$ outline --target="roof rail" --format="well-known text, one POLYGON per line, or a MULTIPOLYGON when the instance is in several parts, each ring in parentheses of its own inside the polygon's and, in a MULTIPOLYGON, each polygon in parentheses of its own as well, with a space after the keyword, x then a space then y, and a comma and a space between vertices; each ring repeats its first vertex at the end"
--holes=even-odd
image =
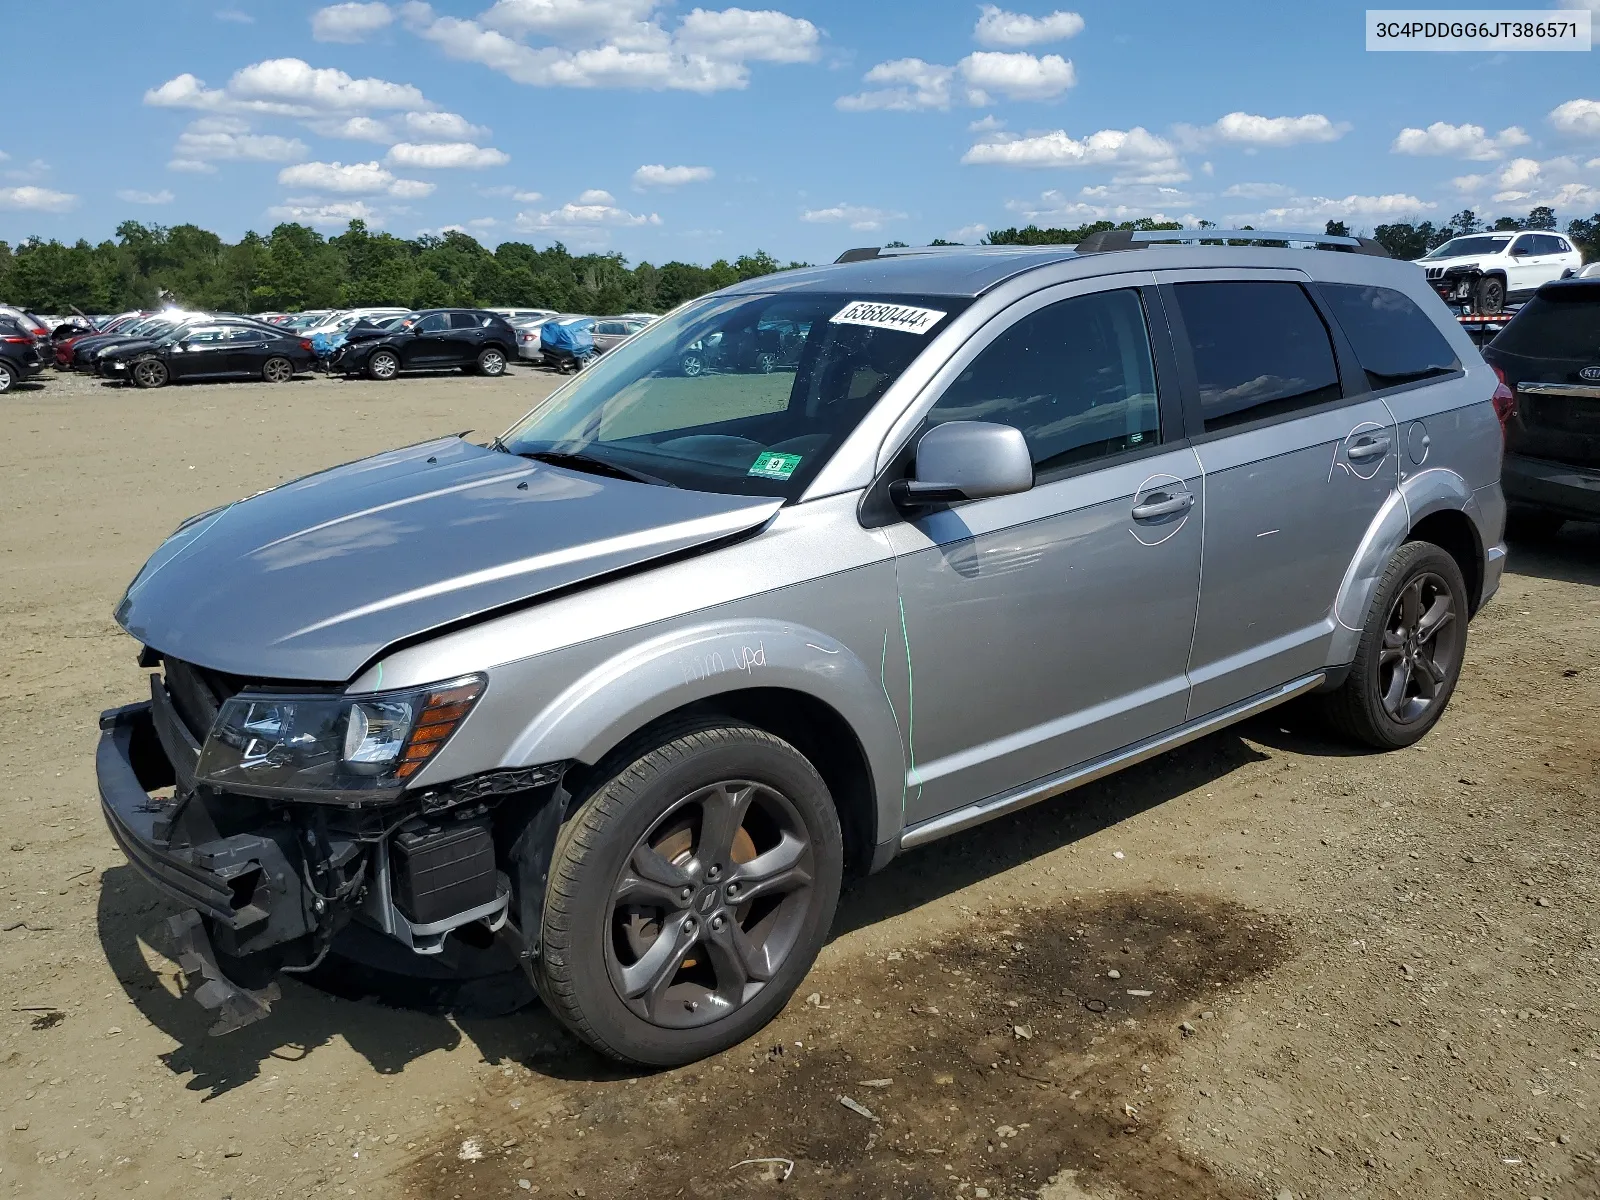
POLYGON ((1002 244, 990 244, 927 246, 893 246, 856 248, 845 251, 835 260, 836 264, 871 260, 883 258, 971 254, 995 256, 1023 254, 1033 252, 1058 254, 1074 249, 1072 244, 1002 244))
POLYGON ((1386 249, 1374 239, 1339 235, 1256 230, 1226 230, 1209 228, 1200 230, 1107 230, 1091 234, 1076 245, 1079 255, 1142 248, 1147 245, 1160 242, 1203 242, 1229 243, 1241 241, 1261 242, 1266 241, 1307 244, 1318 247, 1382 257, 1392 257, 1386 249))

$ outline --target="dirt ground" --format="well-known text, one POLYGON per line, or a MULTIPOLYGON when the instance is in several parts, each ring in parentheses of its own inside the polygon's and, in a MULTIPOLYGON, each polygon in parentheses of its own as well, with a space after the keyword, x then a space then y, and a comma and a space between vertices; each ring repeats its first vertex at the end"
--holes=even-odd
POLYGON ((500 430, 550 389, 552 376, 521 370, 506 378, 192 386, 145 393, 65 378, 0 399, 0 605, 8 652, 0 663, 0 1120, 0 1197, 385 1197, 864 1196, 1071 1200, 1326 1197, 1589 1197, 1600 1195, 1600 901, 1594 852, 1600 817, 1600 529, 1574 526, 1546 546, 1515 546, 1502 595, 1473 623, 1464 679, 1442 724, 1413 750, 1375 757, 1324 739, 1293 713, 1271 715, 1066 797, 907 856, 849 889, 818 967, 782 1016, 757 1039, 697 1067, 651 1075, 624 1073, 581 1049, 536 1007, 505 1017, 407 1010, 288 983, 271 1019, 219 1040, 183 989, 159 927, 172 908, 127 868, 100 820, 92 764, 98 711, 140 698, 145 683, 110 610, 144 558, 183 516, 322 466, 445 432, 500 430))

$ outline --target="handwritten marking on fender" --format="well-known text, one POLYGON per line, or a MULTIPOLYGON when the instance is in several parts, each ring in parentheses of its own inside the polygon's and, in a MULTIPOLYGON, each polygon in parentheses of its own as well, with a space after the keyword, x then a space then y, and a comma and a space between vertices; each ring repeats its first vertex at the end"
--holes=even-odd
POLYGON ((720 650, 695 655, 679 665, 686 683, 697 682, 736 668, 749 675, 758 668, 767 666, 764 641, 758 641, 755 646, 743 643, 730 647, 727 656, 720 650))

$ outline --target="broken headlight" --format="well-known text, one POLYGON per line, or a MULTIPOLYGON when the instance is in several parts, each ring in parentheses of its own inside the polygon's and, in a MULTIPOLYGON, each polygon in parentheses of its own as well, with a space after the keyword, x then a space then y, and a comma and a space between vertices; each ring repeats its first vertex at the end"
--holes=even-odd
POLYGON ((197 770, 199 782, 227 790, 263 796, 291 795, 342 802, 385 799, 399 794, 454 733, 484 690, 484 677, 475 675, 420 688, 356 696, 340 695, 240 693, 224 703, 203 748, 197 770))

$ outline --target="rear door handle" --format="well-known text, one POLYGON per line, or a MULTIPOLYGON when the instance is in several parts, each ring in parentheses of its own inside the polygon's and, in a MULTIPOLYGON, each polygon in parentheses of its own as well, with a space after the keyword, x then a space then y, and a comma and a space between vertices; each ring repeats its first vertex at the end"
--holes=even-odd
POLYGON ((1386 455, 1392 446, 1392 440, 1386 435, 1366 438, 1348 447, 1346 453, 1349 460, 1360 461, 1386 455))
POLYGON ((1159 491, 1150 494, 1150 498, 1134 506, 1130 515, 1136 520, 1149 520, 1185 511, 1194 504, 1194 495, 1187 491, 1169 493, 1159 491))

